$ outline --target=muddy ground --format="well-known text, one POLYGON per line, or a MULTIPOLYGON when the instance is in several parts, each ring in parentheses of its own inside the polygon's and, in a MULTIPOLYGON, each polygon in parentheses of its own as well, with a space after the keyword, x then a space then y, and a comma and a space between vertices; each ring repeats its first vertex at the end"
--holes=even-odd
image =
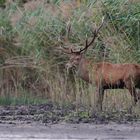
POLYGON ((17 124, 0 124, 0 140, 37 140, 56 139, 73 139, 71 140, 79 139, 83 139, 102 140, 139 140, 140 138, 140 123, 134 124, 116 124, 112 123, 108 124, 91 124, 87 123, 73 124, 65 123, 51 124, 45 125, 35 122, 33 122, 29 124, 22 123, 17 122, 17 124))
POLYGON ((86 123, 103 124, 101 123, 107 124, 111 122, 122 123, 126 123, 130 122, 132 123, 136 121, 140 121, 140 120, 139 116, 135 115, 130 109, 130 111, 126 110, 110 111, 103 111, 99 113, 100 112, 94 111, 94 113, 92 115, 91 112, 88 108, 84 107, 81 106, 77 108, 75 105, 68 105, 60 106, 60 105, 49 102, 47 104, 33 105, 25 105, 5 106, 0 106, 0 123, 14 123, 15 119, 17 121, 23 121, 26 123, 30 123, 33 121, 37 121, 46 124, 51 123, 49 124, 61 123, 59 122, 76 123, 86 123))
POLYGON ((0 106, 0 140, 25 140, 30 139, 28 140, 42 139, 40 140, 49 139, 97 139, 95 140, 101 139, 105 139, 110 140, 117 139, 122 140, 120 139, 139 140, 140 138, 140 121, 133 116, 124 112, 119 113, 122 115, 113 115, 104 113, 100 115, 96 113, 92 115, 90 115, 86 112, 84 108, 81 107, 77 112, 75 106, 71 106, 63 107, 58 106, 48 103, 48 104, 23 106, 0 106))

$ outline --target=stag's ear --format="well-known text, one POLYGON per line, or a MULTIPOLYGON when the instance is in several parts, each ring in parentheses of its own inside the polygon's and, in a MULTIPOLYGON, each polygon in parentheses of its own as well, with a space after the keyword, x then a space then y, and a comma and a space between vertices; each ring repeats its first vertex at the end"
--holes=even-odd
POLYGON ((79 54, 84 55, 85 55, 87 51, 86 49, 85 51, 83 51, 79 54))

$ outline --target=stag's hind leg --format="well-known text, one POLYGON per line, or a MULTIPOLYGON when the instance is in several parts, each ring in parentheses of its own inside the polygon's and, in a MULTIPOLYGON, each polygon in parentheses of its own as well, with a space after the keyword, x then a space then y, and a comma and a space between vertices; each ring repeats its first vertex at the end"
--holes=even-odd
POLYGON ((131 95, 134 99, 134 104, 136 104, 138 100, 135 86, 133 80, 126 80, 125 83, 126 88, 128 89, 131 95))
POLYGON ((137 97, 139 101, 140 99, 140 88, 137 92, 137 97))

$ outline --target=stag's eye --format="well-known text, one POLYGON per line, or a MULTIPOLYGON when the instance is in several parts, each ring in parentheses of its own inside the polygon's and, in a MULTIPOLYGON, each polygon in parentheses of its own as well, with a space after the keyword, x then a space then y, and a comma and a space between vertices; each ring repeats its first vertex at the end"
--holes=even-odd
POLYGON ((80 60, 79 56, 77 59, 76 57, 76 60, 80 60))
POLYGON ((70 61, 73 61, 75 59, 70 59, 70 61))

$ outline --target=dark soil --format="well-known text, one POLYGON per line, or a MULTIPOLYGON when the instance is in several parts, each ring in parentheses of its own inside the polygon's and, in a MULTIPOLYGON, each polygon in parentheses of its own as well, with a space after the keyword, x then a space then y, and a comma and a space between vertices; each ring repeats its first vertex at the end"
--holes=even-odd
POLYGON ((0 140, 10 140, 12 139, 17 140, 21 139, 25 140, 30 139, 30 140, 39 139, 45 140, 46 139, 91 139, 118 140, 124 139, 128 140, 132 139, 139 140, 140 134, 139 135, 140 129, 140 122, 136 116, 129 114, 125 111, 117 112, 112 112, 108 113, 106 112, 98 113, 94 113, 91 115, 90 111, 83 107, 76 108, 74 105, 61 107, 57 105, 51 103, 46 104, 36 105, 28 105, 4 106, 0 106, 0 140), (124 123, 122 124, 115 124, 118 123, 124 123))
POLYGON ((83 107, 79 107, 78 109, 73 105, 62 107, 63 106, 54 105, 51 103, 47 103, 49 104, 32 105, 28 105, 4 106, 0 106, 0 123, 14 123, 18 121, 19 122, 26 123, 30 123, 34 121, 39 121, 39 122, 47 124, 50 123, 52 124, 61 122, 76 123, 87 123, 104 124, 114 121, 112 122, 122 123, 126 123, 135 121, 139 121, 139 118, 133 114, 129 113, 125 111, 107 112, 96 112, 92 113, 85 108, 83 107))

